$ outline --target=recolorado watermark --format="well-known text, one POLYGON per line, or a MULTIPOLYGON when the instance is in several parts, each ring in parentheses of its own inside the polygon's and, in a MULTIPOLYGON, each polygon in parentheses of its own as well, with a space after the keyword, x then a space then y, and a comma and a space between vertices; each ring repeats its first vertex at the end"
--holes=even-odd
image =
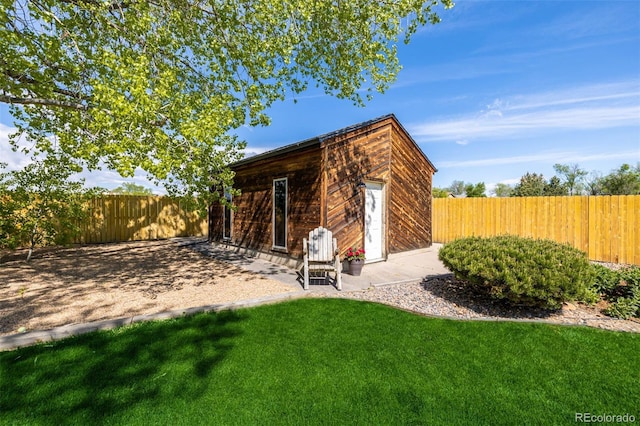
POLYGON ((624 414, 603 414, 581 413, 575 413, 575 422, 586 423, 635 423, 636 419, 634 415, 626 413, 624 414))

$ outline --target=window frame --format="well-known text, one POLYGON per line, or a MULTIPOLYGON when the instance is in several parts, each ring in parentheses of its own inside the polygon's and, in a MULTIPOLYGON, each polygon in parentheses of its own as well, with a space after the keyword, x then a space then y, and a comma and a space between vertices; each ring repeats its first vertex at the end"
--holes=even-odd
POLYGON ((233 210, 230 206, 233 200, 233 197, 231 193, 225 190, 224 196, 227 201, 230 205, 223 205, 223 222, 222 233, 223 241, 231 241, 233 233, 233 210), (229 231, 229 235, 226 235, 227 227, 227 212, 229 216, 229 222, 228 227, 229 231))
POLYGON ((288 225, 288 180, 287 176, 282 178, 274 178, 272 185, 272 249, 275 250, 287 251, 288 225), (284 181, 285 188, 284 207, 284 246, 277 245, 276 224, 276 183, 284 181))

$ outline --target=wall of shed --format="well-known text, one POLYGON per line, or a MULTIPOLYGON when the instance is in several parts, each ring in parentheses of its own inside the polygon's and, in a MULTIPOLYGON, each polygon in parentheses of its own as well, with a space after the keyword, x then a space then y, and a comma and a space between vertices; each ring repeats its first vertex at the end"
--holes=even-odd
POLYGON ((388 247, 390 253, 394 253, 428 247, 432 245, 432 176, 435 171, 412 140, 407 137, 403 131, 393 131, 392 136, 391 179, 387 194, 389 218, 388 247))
POLYGON ((325 226, 332 231, 337 240, 342 253, 350 247, 364 247, 364 202, 365 192, 364 188, 357 188, 358 182, 369 181, 388 181, 390 173, 391 151, 391 127, 388 121, 383 121, 325 142, 326 156, 326 204, 325 226))
MULTIPOLYGON (((302 258, 302 239, 314 228, 321 225, 331 230, 337 239, 342 254, 350 247, 364 247, 364 218, 365 188, 357 188, 358 183, 369 181, 385 183, 385 250, 387 254, 427 247, 432 244, 432 227, 431 223, 432 205, 431 191, 434 169, 417 146, 392 117, 327 139, 304 149, 236 166, 235 187, 243 192, 232 201, 238 207, 233 216, 232 244, 267 253, 272 252, 272 193, 273 179, 288 177, 288 211, 287 256, 302 258)), ((222 207, 212 206, 210 216, 210 237, 216 241, 222 241, 222 207)))
MULTIPOLYGON (((302 239, 313 229, 320 225, 320 211, 321 169, 322 154, 318 145, 302 151, 291 153, 284 156, 267 159, 234 168, 235 173, 234 188, 240 189, 242 194, 232 200, 237 209, 233 214, 232 244, 258 251, 271 252, 273 243, 272 219, 273 197, 273 179, 288 178, 288 193, 287 256, 302 257, 302 239)), ((212 231, 211 236, 215 241, 222 241, 222 209, 214 206, 210 221, 212 231)))
POLYGON ((221 205, 216 202, 209 207, 209 232, 209 239, 212 241, 222 241, 223 237, 223 209, 221 205))

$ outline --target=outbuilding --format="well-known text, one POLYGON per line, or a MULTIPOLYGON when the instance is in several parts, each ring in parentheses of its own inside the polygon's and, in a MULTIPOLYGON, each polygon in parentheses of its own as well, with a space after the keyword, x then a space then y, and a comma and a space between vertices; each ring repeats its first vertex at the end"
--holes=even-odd
POLYGON ((329 229, 337 240, 342 256, 349 247, 366 249, 366 262, 387 260, 388 254, 428 247, 432 245, 432 177, 436 170, 434 166, 394 115, 391 114, 241 160, 230 166, 235 173, 234 187, 242 192, 232 199, 233 209, 218 204, 211 206, 209 217, 209 239, 251 252, 267 254, 276 260, 298 260, 302 258, 302 242, 310 231, 319 226, 329 229))

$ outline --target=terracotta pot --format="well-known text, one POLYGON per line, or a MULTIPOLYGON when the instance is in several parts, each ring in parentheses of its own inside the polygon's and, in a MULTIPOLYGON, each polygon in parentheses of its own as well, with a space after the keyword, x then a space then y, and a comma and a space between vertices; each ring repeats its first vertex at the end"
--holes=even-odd
POLYGON ((364 265, 364 260, 362 259, 356 259, 349 261, 349 274, 355 276, 360 276, 361 274, 362 269, 364 265))

